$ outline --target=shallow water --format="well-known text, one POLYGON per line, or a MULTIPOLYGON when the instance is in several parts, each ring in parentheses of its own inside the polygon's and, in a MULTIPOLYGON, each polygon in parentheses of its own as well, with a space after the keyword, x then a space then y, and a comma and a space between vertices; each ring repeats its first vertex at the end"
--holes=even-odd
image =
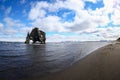
POLYGON ((41 76, 49 74, 53 72, 59 71, 70 66, 77 61, 81 59, 87 55, 91 52, 97 49, 110 43, 111 42, 70 42, 52 43, 48 43, 44 45, 31 45, 33 44, 27 45, 23 43, 9 42, 0 42, 0 78, 4 78, 10 80, 16 80, 20 78, 29 77, 41 76))

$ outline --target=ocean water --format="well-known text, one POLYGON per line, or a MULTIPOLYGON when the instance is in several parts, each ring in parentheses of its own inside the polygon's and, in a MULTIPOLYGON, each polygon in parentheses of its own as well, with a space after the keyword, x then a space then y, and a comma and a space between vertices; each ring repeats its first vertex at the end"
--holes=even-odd
POLYGON ((97 49, 110 43, 111 42, 66 42, 52 43, 48 43, 44 45, 45 44, 26 44, 18 42, 0 42, 0 79, 15 80, 22 78, 32 77, 41 76, 47 75, 52 73, 58 71, 62 70, 72 65, 77 61, 81 59, 92 52, 93 51, 97 49))

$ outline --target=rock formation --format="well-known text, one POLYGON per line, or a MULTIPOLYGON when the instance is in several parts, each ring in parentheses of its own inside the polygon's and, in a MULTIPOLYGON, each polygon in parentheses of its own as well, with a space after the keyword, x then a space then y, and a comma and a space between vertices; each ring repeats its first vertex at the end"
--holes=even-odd
POLYGON ((120 38, 119 38, 116 40, 120 42, 120 38))
POLYGON ((30 34, 28 33, 30 32, 28 32, 25 43, 28 44, 29 44, 30 40, 34 41, 33 42, 34 44, 37 40, 38 41, 42 44, 45 44, 46 38, 46 33, 44 31, 40 30, 38 29, 40 28, 35 28, 33 29, 32 30, 30 34))

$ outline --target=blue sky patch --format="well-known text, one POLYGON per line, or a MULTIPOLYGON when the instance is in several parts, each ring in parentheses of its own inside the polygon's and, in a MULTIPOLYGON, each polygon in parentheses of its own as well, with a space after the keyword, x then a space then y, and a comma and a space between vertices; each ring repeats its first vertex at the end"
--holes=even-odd
POLYGON ((74 21, 75 13, 73 10, 70 10, 68 9, 63 8, 61 9, 57 12, 57 16, 61 17, 63 22, 66 21, 70 22, 73 21, 74 21))
POLYGON ((85 1, 85 5, 84 9, 88 9, 97 10, 95 9, 104 7, 104 5, 103 0, 98 1, 97 3, 89 2, 90 1, 85 1))

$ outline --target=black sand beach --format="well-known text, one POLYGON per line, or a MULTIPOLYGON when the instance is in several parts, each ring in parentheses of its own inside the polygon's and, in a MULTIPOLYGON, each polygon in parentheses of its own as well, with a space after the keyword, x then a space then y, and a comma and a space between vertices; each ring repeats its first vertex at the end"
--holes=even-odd
POLYGON ((86 57, 81 60, 71 67, 60 72, 55 73, 44 77, 42 78, 37 77, 32 79, 27 79, 30 80, 120 80, 120 61, 119 63, 120 59, 120 43, 115 43, 117 44, 111 44, 101 48, 95 51, 86 57))

